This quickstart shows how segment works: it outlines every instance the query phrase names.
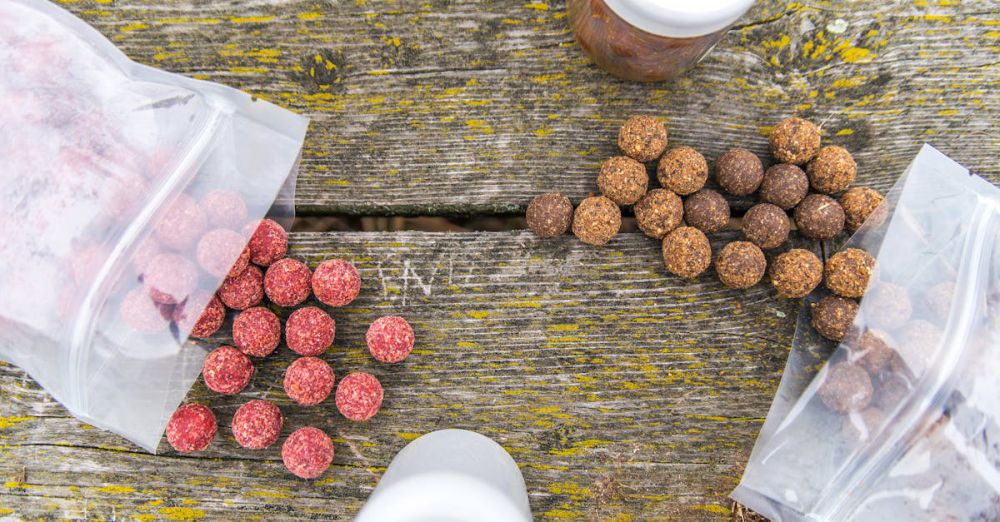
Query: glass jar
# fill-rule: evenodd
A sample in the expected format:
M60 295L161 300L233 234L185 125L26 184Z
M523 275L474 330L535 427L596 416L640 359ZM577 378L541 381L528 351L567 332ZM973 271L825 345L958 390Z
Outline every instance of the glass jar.
M568 0L568 10L571 27L581 48L599 67L620 78L638 81L656 81L676 78L698 63L722 38L728 28L749 9L754 0Z

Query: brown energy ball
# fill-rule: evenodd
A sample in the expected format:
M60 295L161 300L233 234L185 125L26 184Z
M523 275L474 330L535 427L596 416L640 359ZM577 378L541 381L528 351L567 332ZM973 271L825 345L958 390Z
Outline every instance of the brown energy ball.
M816 157L808 163L806 170L811 186L815 191L823 193L835 193L845 190L855 179L857 172L857 166L851 154L844 147L834 146L828 146L822 148Z
M784 163L771 166L766 171L759 189L759 194L761 201L773 204L785 210L795 207L808 194L809 186L809 181L804 171L795 165Z
M640 162L650 162L659 158L667 147L668 137L667 130L663 124L652 116L634 116L625 122L620 130L618 138L618 146L628 156Z
M877 388L877 392L873 401L876 406L886 411L892 411L908 396L912 386L910 380L901 373L891 372L885 372L879 376Z
M845 213L845 224L847 229L851 232L856 231L873 213L885 199L879 192L867 187L851 187L840 197L839 202L843 208Z
M694 227L682 226L672 231L663 238L662 252L666 268L672 273L681 277L690 278L695 278L707 269L710 265L712 256L710 244L704 233Z
M861 298L864 294L875 267L876 259L865 251L857 248L849 248L836 253L827 260L825 268L825 286L839 296L853 298Z
M770 273L772 283L779 296L787 298L800 298L808 294L819 285L822 279L823 265L817 256L809 251L801 249L792 249L778 256L772 263Z
M791 223L785 211L776 205L768 203L760 203L749 209L745 214L742 220L741 229L746 238L760 248L769 249L778 247L785 243L791 229Z
M812 327L822 336L833 341L840 342L850 329L860 306L855 300L834 296L826 296L810 306Z
M720 186L729 193L735 196L746 196L756 191L763 180L764 174L763 164L757 156L749 150L737 148L727 152L717 160L715 167L715 177Z
M721 230L727 226L730 218L730 207L728 201L719 192L709 189L702 189L686 198L684 202L684 218L687 224L700 230L705 233L711 233Z
M875 329L869 329L857 338L848 341L850 352L850 360L866 370L870 375L875 376L888 367L895 354L894 346L895 342L889 334L881 330Z
M681 146L670 150L660 158L657 169L657 177L661 185L680 195L688 195L702 189L708 177L708 165L703 155L698 152L693 148L686 146Z
M611 200L602 196L592 196L583 200L575 210L572 227L573 233L584 243L600 246L608 242L619 230L621 226L621 212L618 206Z
M775 126L770 135L769 139L772 155L781 162L793 164L803 164L814 158L820 149L821 138L819 128L811 122L795 117L788 117Z
M943 325L947 321L951 307L956 284L952 281L946 281L933 285L923 296L925 306L929 312L931 317Z
M794 210L794 219L800 234L810 239L819 240L828 240L837 236L844 229L845 215L844 210L837 201L825 195L819 194L810 194Z
M910 320L901 330L901 338L898 347L901 358L913 375L919 376L928 368L933 361L943 335L942 329L926 320Z
M734 241L724 246L717 256L715 263L716 272L721 282L727 287L742 289L750 288L761 280L766 270L766 259L760 248L752 243L744 241Z
M572 204L567 197L557 192L549 192L535 197L528 205L526 213L526 220L530 229L540 237L552 237L564 234L569 228L572 222L573 210Z
M866 318L872 326L888 330L893 330L900 327L910 319L912 312L912 304L906 289L896 284L881 282L873 285L867 292L865 297L866 307Z
M684 203L678 195L668 189L652 189L633 206L638 228L648 236L659 239L680 225L684 216Z
M648 185L649 177L643 164L631 158L624 156L614 156L605 161L602 165L597 180L598 188L603 195L620 205L631 205L640 199L646 192Z
M829 367L824 379L818 390L818 394L823 403L831 410L841 414L864 409L869 406L874 391L871 380L867 372L859 366L846 362L840 362Z

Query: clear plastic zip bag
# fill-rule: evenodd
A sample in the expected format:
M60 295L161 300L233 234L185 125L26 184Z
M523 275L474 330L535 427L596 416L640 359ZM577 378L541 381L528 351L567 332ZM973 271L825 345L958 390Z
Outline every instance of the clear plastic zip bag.
M22 368L78 418L123 436L154 452L169 418L198 375L205 353L187 339L224 278L246 265L247 243L256 221L266 215L291 216L298 159L308 120L228 87L186 78L134 63L97 32L67 12L47 2L32 0L0 0L0 167L0 353L0 357Z
M806 300L780 387L733 499L770 518L778 521L983 520L1000 519L1000 279L1000 190L926 144L879 208L845 246L865 249L878 260L850 332L839 346L819 338L809 325L809 306L825 294L819 289Z

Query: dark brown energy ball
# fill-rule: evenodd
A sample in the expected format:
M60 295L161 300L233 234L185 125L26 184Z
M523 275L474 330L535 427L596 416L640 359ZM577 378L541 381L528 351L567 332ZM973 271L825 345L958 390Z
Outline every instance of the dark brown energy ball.
M759 194L761 201L774 204L785 210L793 208L808 194L809 182L805 172L798 166L786 163L770 166L766 171L762 182L759 188Z
M663 124L652 116L634 116L625 122L620 130L618 138L618 146L627 156L644 163L654 161L662 155L667 146L668 140L667 130Z
M823 269L822 263L816 255L809 251L801 249L792 249L778 256L772 263L770 273L772 283L779 296L787 298L800 298L808 294L819 285L822 279Z
M818 394L823 403L832 411L843 414L848 412L862 410L869 406L874 391L871 380L867 372L859 366L846 362L840 362L829 367L824 379L818 390Z
M760 248L769 249L779 247L787 240L791 227L791 223L785 211L776 205L768 203L760 203L749 209L745 214L742 220L741 229L746 238Z
M645 166L641 163L626 156L614 156L605 161L602 165L597 180L598 187L603 195L620 205L632 205L646 193L649 179Z
M906 289L893 283L881 282L872 285L865 295L866 309L866 319L872 326L887 330L893 330L900 327L908 321L912 314L912 304Z
M710 243L704 233L694 227L682 226L672 231L663 238L662 252L666 268L672 273L681 277L690 278L695 278L707 269L711 263L712 256Z
M573 210L572 204L567 197L557 192L549 192L537 196L529 203L526 213L526 220L530 229L541 237L551 237L563 234L568 230L572 222Z
M835 296L826 296L810 306L812 327L822 336L833 341L840 342L850 329L859 308L857 301Z
M836 253L827 260L825 268L825 286L839 296L853 298L861 298L864 294L875 267L876 259L865 251L857 248L849 248Z
M810 239L819 240L828 240L837 236L844 229L845 215L844 210L837 201L828 196L820 194L810 194L794 210L794 219L800 234Z
M814 158L820 149L821 138L819 129L811 122L795 117L789 117L780 122L772 131L769 138L772 155L779 161L792 164L803 164Z
M573 233L584 243L598 246L607 243L619 230L621 226L621 212L618 206L611 200L602 196L592 196L583 200L575 210L572 226Z
M763 180L764 174L763 164L757 156L749 150L737 148L727 152L717 160L715 167L715 177L720 186L729 193L735 196L746 196L756 191Z
M657 169L657 178L663 186L682 196L691 194L703 188L708 176L708 165L703 155L691 147L681 146L670 150L660 158Z
M659 239L680 225L684 216L684 204L678 195L667 189L652 189L633 206L638 228L648 236Z
M868 187L859 186L850 188L840 197L839 202L843 208L845 213L845 224L847 229L851 232L856 231L873 213L885 199L880 193Z
M811 185L814 191L831 194L845 190L855 179L857 172L857 166L851 154L844 147L834 146L828 146L821 149L816 157L808 163L806 170Z
M724 246L717 256L715 263L716 272L721 282L726 286L732 288L744 289L749 288L758 283L765 273L767 264L766 259L760 248L752 243L744 241L734 241Z
M869 329L856 339L852 339L848 341L850 352L850 359L873 376L877 375L888 367L895 354L895 342L889 334L881 330L875 329Z
M711 233L721 230L727 226L730 218L730 206L723 195L713 189L702 189L686 198L684 202L684 218L687 224L700 230L705 233Z

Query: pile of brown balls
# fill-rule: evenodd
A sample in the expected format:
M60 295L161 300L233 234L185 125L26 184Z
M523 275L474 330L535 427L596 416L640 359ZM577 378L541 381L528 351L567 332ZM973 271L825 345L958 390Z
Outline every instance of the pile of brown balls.
M303 262L287 257L287 235L279 223L263 219L255 228L246 247L250 263L241 270L230 273L194 325L190 335L199 338L209 338L222 326L228 308L237 311L232 323L233 346L221 346L209 353L203 363L202 376L207 388L224 395L237 395L249 384L254 373L253 358L264 358L276 350L284 333L285 345L299 356L286 369L283 381L284 392L295 404L308 407L320 405L334 390L335 376L331 366L320 357L334 344L336 322L323 307L337 308L350 304L360 293L361 279L355 267L347 260L333 259L322 262L313 271ZM334 448L329 436L316 427L302 427L290 434L281 447L281 455L286 468L298 477L312 479L321 475L332 463ZM251 450L264 450L279 440L284 421L280 407L268 400L250 400L238 409L232 419L232 434L238 445ZM179 452L202 451L209 447L217 432L217 422L211 410L203 404L188 403L177 409L169 420L166 430L168 442ZM383 389L377 378L369 373L358 371L342 377L336 389L334 402L339 413L350 421L361 422L369 420L379 411L383 398ZM414 345L414 332L404 318L386 315L372 322L365 339L372 356L381 363L399 363L409 355ZM282 321L273 309L294 308ZM312 295L318 303L307 303Z

